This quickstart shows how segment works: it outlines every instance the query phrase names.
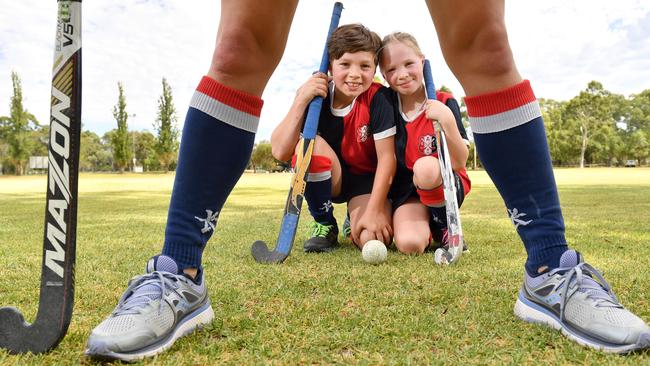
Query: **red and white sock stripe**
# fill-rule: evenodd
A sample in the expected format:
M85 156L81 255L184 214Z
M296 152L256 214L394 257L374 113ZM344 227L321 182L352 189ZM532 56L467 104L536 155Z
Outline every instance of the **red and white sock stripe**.
M328 157L320 155L312 155L309 168L309 171L306 178L306 182L317 182L324 181L332 178L332 162ZM295 154L292 157L291 165L295 168L297 157Z
M542 115L539 105L528 80L525 80L513 86L496 92L465 98L471 128L473 133L484 134L498 132L510 129L526 123Z
M258 97L223 85L211 78L204 76L200 82L190 102L190 107L195 108L207 114L220 121L235 127L254 133L257 131L263 103L262 99Z

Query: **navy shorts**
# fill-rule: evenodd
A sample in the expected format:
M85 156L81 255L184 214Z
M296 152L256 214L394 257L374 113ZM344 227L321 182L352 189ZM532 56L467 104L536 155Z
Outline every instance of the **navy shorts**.
M374 182L375 174L355 174L342 167L342 174L341 191L337 197L333 197L332 201L335 203L347 203L354 197L365 194L371 194Z

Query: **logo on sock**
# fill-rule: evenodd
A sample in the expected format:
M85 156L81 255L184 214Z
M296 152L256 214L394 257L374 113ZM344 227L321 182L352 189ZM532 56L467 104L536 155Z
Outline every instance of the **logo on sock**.
M206 233L210 231L215 229L217 220L219 215L219 211L213 213L212 210L206 209L206 218L202 218L195 216L195 217L198 221L203 223L204 227L201 229L201 233L205 234Z
M329 212L333 207L333 204L331 200L327 200L329 201L324 202L321 208L321 210L325 212Z
M513 210L507 209L511 220L516 230L520 225L526 226L533 221L534 220L531 220L525 221L518 218L525 216L526 216L526 213L519 213L518 209L516 208L511 209Z

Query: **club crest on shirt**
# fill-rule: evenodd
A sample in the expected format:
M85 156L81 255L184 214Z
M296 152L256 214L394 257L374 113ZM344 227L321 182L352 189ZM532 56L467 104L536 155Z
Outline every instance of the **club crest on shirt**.
M361 126L357 129L357 142L366 142L368 138L369 126L370 125L366 124Z
M434 136L430 135L422 135L424 136L420 136L418 148L420 153L421 154L425 156L431 155L436 151L435 138Z

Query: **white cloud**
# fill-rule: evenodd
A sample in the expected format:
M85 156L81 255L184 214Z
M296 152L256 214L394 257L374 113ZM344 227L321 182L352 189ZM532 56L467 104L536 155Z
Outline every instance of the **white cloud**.
M214 45L220 10L219 1L198 0L130 1L121 3L105 0L83 2L83 126L100 134L116 126L111 111L117 99L117 81L124 81L129 112L137 115L129 121L131 129L152 129L161 88L161 78L166 77L172 87L181 124L193 89L208 69ZM611 91L627 95L649 88L650 72L650 4L641 0L597 1L578 0L570 2L553 0L543 2L510 0L506 2L506 19L511 43L518 67L523 76L532 80L537 96L562 100L570 98L586 87L589 80L599 80ZM0 115L7 115L11 88L10 70L16 70L22 78L25 106L43 122L48 121L50 85L56 6L54 1L23 0L4 4L0 16ZM281 119L291 103L296 88L318 67L333 2L329 0L304 0L298 6L284 57L267 86L258 139L268 139L275 124ZM408 31L417 37L424 52L432 61L436 83L449 86L459 98L464 92L445 64L424 1L346 0L341 23L361 22L382 35L397 30Z

